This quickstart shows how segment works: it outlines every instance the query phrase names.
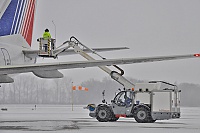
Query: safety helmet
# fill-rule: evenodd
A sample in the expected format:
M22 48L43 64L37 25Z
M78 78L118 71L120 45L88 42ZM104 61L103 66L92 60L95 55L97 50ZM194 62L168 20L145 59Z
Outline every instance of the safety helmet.
M45 32L49 32L49 29L45 29Z

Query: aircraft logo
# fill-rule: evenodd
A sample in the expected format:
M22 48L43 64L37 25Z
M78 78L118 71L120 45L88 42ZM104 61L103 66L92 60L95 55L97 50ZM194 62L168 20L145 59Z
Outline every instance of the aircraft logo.
M21 34L30 46L31 46L32 36L33 26L35 9L36 5L36 0L12 0L9 5L7 9L5 11L0 21L0 36L4 36L16 34Z

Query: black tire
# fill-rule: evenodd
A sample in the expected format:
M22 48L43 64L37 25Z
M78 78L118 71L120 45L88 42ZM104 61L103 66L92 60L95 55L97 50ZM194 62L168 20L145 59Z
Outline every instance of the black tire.
M99 106L97 109L96 119L100 122L107 122L111 120L112 113L111 112L110 108L107 106Z
M152 119L150 109L149 108L144 106L139 106L141 107L136 108L134 112L134 116L135 120L139 123L152 123L156 121Z
M112 115L112 116L109 121L112 122L114 122L118 120L119 118L120 117L116 117L113 112Z
M153 123L157 121L155 120L152 119L151 121L150 119L148 123Z

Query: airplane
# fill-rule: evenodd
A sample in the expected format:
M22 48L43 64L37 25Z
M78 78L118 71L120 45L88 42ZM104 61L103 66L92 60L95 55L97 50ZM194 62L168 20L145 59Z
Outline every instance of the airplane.
M37 63L36 62L36 60L38 56L39 50L31 50L32 35L33 31L34 20L36 9L37 0L1 0L0 3L0 56L1 54L0 62L1 71L3 68L8 68L12 66L20 66ZM0 83L8 83L13 82L12 78L9 77L8 74L13 74L13 72L9 71L11 72L4 72L0 73ZM129 48L125 47L119 47L117 48L94 48L93 50L97 51L98 52L109 51L127 49ZM74 50L70 49L68 49L59 54L60 56L63 55L70 55L75 54ZM83 50L88 53L90 52L87 48ZM53 74L51 77L53 78ZM59 49L56 50L59 51Z
M149 57L133 58L111 59L94 60L84 61L80 61L52 63L44 63L46 64L41 63L37 64L36 59L38 56L38 50L31 50L32 35L33 31L35 13L36 9L36 4L37 0L1 0L0 5L0 56L1 54L0 63L0 83L10 83L14 82L12 75L15 74L31 72L37 76L43 78L62 78L63 74L57 70L64 69L83 68L90 67L107 66L129 64L159 61L170 60L183 59L200 57L200 53L194 54L181 55L161 56ZM108 48L92 49L97 52L127 49L129 49L125 47L121 47L119 48ZM72 50L69 49L62 52L61 55L75 54L76 53ZM85 52L89 53L92 52L88 49L85 49Z

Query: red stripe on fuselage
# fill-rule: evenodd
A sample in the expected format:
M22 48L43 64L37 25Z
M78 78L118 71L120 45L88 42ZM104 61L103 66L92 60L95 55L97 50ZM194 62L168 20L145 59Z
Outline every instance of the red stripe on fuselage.
M32 6L31 15L30 14L31 17L29 21L28 31L27 32L26 36L26 40L31 47L32 38L33 28L34 19L35 7L35 3L34 5L35 1L36 0L33 0Z
M29 6L30 6L29 9L28 14L28 18L25 29L26 29L24 35L25 38L27 38L27 34L29 29L30 21L32 16L33 4L33 0L31 0L31 2Z
M34 20L35 8L35 3L33 6L33 10L31 15L31 19L29 27L28 34L27 32L28 35L26 39L26 40L31 47L32 38L33 32L33 24Z
M29 0L27 7L25 16L23 26L22 33L22 35L25 39L25 35L26 27L29 15L28 16L29 13L31 0Z
M28 1L24 17L23 24L21 31L22 36L23 36L29 45L31 46L32 37L33 27L34 17L35 9L35 5L36 1L35 0L32 0Z

